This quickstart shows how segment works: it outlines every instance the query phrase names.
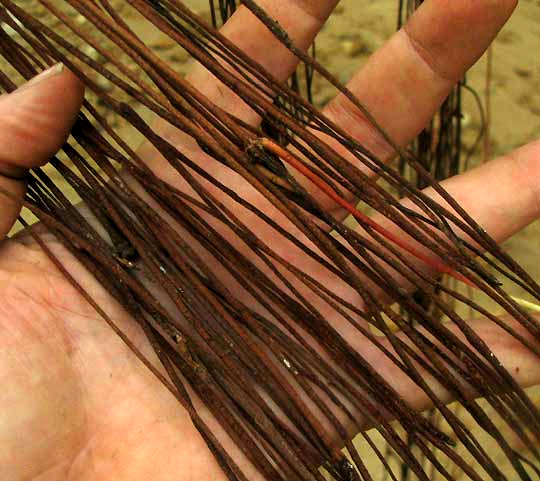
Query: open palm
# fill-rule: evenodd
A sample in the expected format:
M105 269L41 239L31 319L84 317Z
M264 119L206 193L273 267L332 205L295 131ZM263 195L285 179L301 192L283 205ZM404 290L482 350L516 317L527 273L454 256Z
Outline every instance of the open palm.
M1 480L155 480L182 479L214 480L225 479L186 413L59 272L27 233L0 246L0 475ZM405 29L394 36L351 81L350 87L398 142L405 144L416 135L467 68L478 58L515 7L515 1L481 2L427 0ZM12 175L18 168L42 165L61 146L81 104L82 86L72 74L64 70L0 99L1 120L0 171ZM538 170L539 144L534 144L446 182L446 188L496 240L504 240L537 217L539 188L531 182ZM223 29L226 35L278 77L286 79L296 65L294 59L272 39L269 33L242 7ZM307 48L337 2L333 0L260 0L260 4L288 30L297 44ZM130 317L72 257L50 235L40 232L50 248L70 267L70 271L150 358L152 351ZM523 386L538 382L540 375L535 357L492 326L477 321L474 328ZM196 146L169 126L159 125L162 135L188 151L218 178L285 224L284 220L251 187L197 150ZM388 158L391 151L348 102L338 96L325 113L381 157ZM256 115L204 70L197 67L189 79L214 102L248 122L258 123ZM427 401L407 378L391 371L392 365L378 363L380 373L389 377L397 390L417 409L427 408ZM159 175L178 188L189 188L149 145L141 145L140 154ZM323 279L344 297L353 295L326 273L318 271L289 246L282 246L282 254ZM325 313L365 358L377 360L378 351L351 334L332 312ZM19 211L10 200L0 205L0 235L8 231ZM22 195L23 182L0 176L0 187ZM245 212L238 212L243 221L262 236L273 235ZM499 192L495 199L485 194L496 187ZM220 428L206 415L209 424L217 434ZM337 207L327 202L329 210Z

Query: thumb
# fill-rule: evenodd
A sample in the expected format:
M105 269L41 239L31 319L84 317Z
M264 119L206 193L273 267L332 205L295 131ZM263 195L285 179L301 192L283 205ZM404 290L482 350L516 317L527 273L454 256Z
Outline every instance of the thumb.
M58 151L65 141L80 109L84 94L84 88L81 82L60 63L36 76L11 94L0 96L0 187L22 201L26 187L25 177L28 169L42 166ZM6 236L20 212L21 205L0 194L0 240Z

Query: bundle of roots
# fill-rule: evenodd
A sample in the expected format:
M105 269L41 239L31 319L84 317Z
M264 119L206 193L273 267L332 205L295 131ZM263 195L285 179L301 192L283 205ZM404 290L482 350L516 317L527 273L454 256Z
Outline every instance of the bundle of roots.
M154 365L131 342L53 254L48 252L60 269L165 386L188 413L230 480L247 480L235 457L208 426L192 399L198 397L257 471L269 480L372 480L365 456L374 456L393 479L397 476L373 437L375 432L418 479L431 479L422 459L447 479L456 479L450 463L475 481L508 479L457 414L446 406L449 397L457 400L478 426L496 442L520 480L538 476L540 411L459 312L463 306L482 316L540 356L539 347L529 340L540 336L540 323L516 303L505 288L514 283L540 301L540 286L495 242L439 184L414 152L399 147L351 93L312 57L295 46L285 31L252 0L241 1L307 69L337 87L378 130L400 160L389 166L317 110L293 88L277 80L213 28L193 14L180 0L126 0L130 7L183 48L260 116L266 129L253 128L211 102L166 63L139 38L109 0L38 0L61 25L53 29L9 0L1 0L0 19L19 35L13 37L0 29L0 53L14 70L0 75L0 84L6 93L47 66L62 61L99 100L99 108L86 100L63 152L50 161L57 174L41 169L32 171L24 204L127 310L146 335L162 365ZM171 186L150 169L101 112L104 105L153 145L181 181ZM390 378L378 370L382 358L423 395L445 421L445 429L412 408ZM158 134L133 107L134 102L184 133L194 149L182 151ZM464 294L463 283L498 304L513 322L497 317ZM84 216L53 180L60 177L78 193L88 211ZM206 158L221 163L233 179L241 179L246 188L237 190L213 172ZM104 60L99 62L65 38L62 28L96 50ZM397 235L361 212L366 205L400 229ZM511 430L528 449L528 459L506 441ZM358 432L371 450L360 453L351 439ZM355 217L360 226L353 230L343 222L344 212ZM74 10L93 26L90 32L77 23ZM236 2L220 2L222 15L228 16ZM432 186L440 202L425 194L419 187ZM358 349L350 343L351 334L370 349ZM488 409L501 415L503 426L486 414ZM110 53L109 42L123 52L122 57ZM97 77L115 85L115 96ZM455 284L440 281L442 273L454 278ZM409 181L403 169L413 173L418 182ZM451 99L449 124L456 110ZM402 194L409 199L409 208L399 200ZM197 147L205 154L192 157ZM467 454L454 448L458 442Z

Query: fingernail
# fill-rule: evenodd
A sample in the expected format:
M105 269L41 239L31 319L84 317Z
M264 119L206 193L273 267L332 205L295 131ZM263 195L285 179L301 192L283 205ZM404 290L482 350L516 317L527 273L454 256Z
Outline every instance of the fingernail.
M17 91L20 91L37 84L52 77L56 76L62 73L65 67L63 63L59 63L47 69L31 79L27 82L18 88Z

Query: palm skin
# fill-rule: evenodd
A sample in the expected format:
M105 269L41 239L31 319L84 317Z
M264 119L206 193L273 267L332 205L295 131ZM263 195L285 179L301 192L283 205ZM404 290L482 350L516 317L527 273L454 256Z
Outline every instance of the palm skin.
M0 249L0 413L0 479L7 481L164 480L216 480L225 479L186 413L172 396L137 359L93 309L61 274L27 232L15 240L4 241ZM79 107L83 89L71 73L64 72L18 95L26 95L30 100L17 99L17 105L27 105L16 112L1 135L11 134L24 145L24 156L12 151L0 155L1 163L29 167L41 165L60 147ZM495 238L502 240L532 221L537 215L536 194L519 188L525 180L514 177L498 200L501 205L479 205L470 193L486 182L486 174L495 180L517 164L529 175L539 146L531 145L506 158L495 161L485 170L454 179L447 184L457 198L477 209L474 214ZM80 283L150 359L156 361L142 334L127 314L51 235L44 234L38 226L37 231ZM301 2L269 0L261 3L289 29L300 45L307 46L336 2L332 1ZM257 22L246 23L245 11L241 10L225 28L225 32L253 56L269 67L280 65L278 75L285 79L295 62L278 49L270 49ZM490 326L477 322L475 328L523 385L537 383L539 375L534 356ZM511 12L515 2L473 2L455 1L452 5L460 22L474 24L480 18L492 23L482 40L472 39L479 54ZM224 92L201 68L190 77L210 98L252 123L258 121L236 98ZM146 144L140 151L156 171L174 185L185 187ZM427 407L426 400L403 378L395 376L394 384L418 409ZM421 124L436 107L444 88L438 84L412 123ZM448 83L474 60L474 56L465 60L450 58L443 77ZM433 15L450 7L440 0L431 0L415 21L432 23ZM7 200L0 208L6 233L19 209ZM405 128L388 124L388 128L402 143L412 136L419 126ZM312 22L305 25L292 24L293 7L305 9ZM349 340L368 358L378 354L350 334ZM178 133L162 126L163 134L178 144L187 142ZM17 193L21 189L15 180L1 179L2 187ZM251 46L246 31L261 39L264 53ZM327 113L351 119L355 116L334 105ZM263 202L247 186L240 185L246 197L259 204ZM429 57L429 49L417 59L420 72ZM376 146L363 127L357 136ZM0 103L0 110L8 109L13 100L6 97ZM513 212L512 218L499 225L504 210ZM258 479L246 463L241 461L250 479ZM391 365L380 364L381 373L391 375ZM358 76L355 93L366 96ZM219 427L202 411L214 432L219 433ZM371 65L361 74L366 78L375 74ZM454 47L465 50L467 46L461 37ZM375 65L384 65L384 50ZM195 152L195 157L205 161L201 152ZM64 103L59 108L55 99L62 98ZM382 107L377 116L385 118ZM434 83L433 79L414 80ZM451 35L443 30L438 35ZM267 58L269 50L275 57Z
M176 401L143 366L86 302L62 276L38 246L9 243L2 248L0 295L2 299L0 318L2 337L0 353L0 378L4 387L0 400L2 408L0 416L1 433L0 468L3 480L38 480L155 479L156 466L160 467L160 479L178 479L179 473L192 474L196 479L220 479L220 474L185 412L178 405ZM133 326L121 307L116 305L92 278L73 263L78 280L89 289L117 322L129 331ZM57 245L58 256L67 261L70 255ZM55 247L53 239L48 244Z

